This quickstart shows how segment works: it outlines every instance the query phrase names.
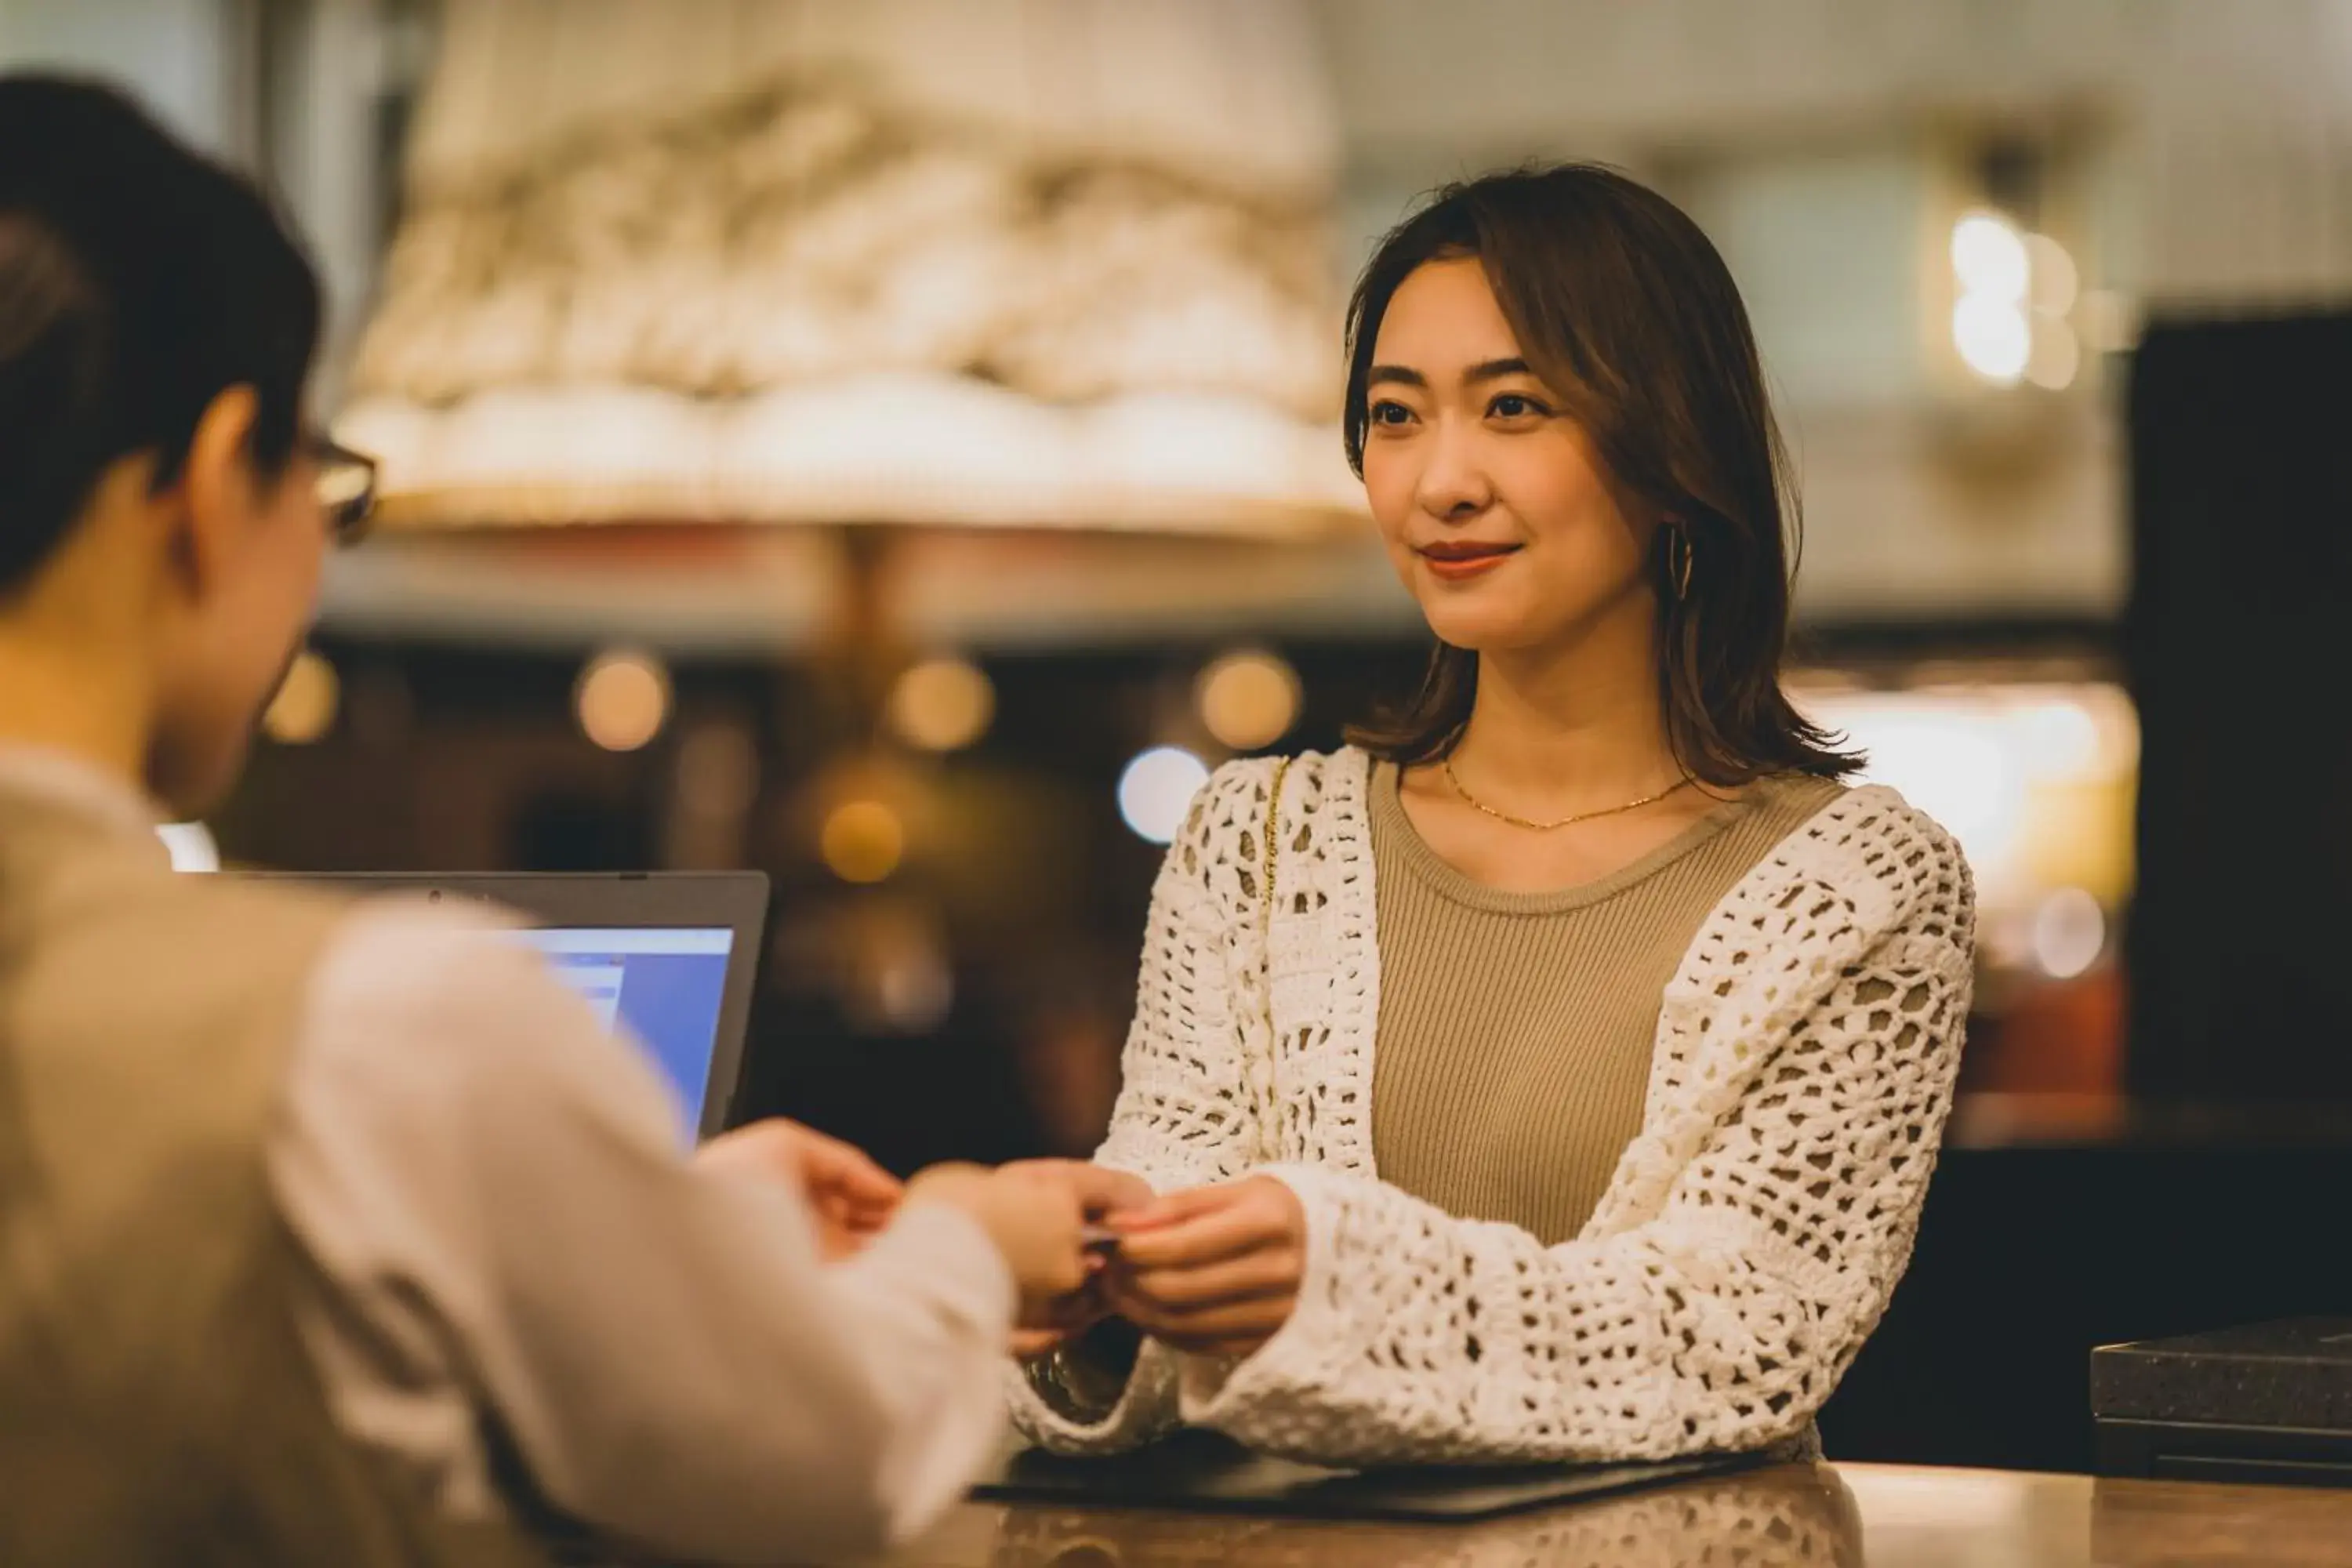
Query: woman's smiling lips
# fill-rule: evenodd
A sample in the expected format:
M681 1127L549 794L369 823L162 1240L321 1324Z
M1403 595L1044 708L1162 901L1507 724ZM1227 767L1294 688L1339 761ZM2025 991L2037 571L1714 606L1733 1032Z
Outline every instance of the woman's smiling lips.
M1433 574L1444 580L1459 581L1475 577L1493 569L1519 550L1521 545L1450 540L1416 547L1416 552Z

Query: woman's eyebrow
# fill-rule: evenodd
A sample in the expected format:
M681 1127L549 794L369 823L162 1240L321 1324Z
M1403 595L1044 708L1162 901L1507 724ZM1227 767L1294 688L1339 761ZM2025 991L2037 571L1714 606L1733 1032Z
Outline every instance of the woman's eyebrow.
M1464 384L1470 385L1514 375L1532 374L1530 367L1523 358L1513 356L1483 362L1471 367L1464 375Z
M1512 356L1482 362L1468 368L1462 375L1462 384L1472 385L1513 375L1534 374L1524 358ZM1423 373L1406 366L1391 364L1374 364L1367 371L1367 384L1391 383L1426 389L1430 381Z

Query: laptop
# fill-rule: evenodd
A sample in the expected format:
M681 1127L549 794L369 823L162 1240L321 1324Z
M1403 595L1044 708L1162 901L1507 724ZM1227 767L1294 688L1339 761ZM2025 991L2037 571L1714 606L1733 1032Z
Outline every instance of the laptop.
M556 976L581 994L609 1027L625 1030L649 1050L692 1118L699 1140L726 1130L740 1081L751 994L769 900L769 879L760 872L632 872L521 874L426 873L319 874L258 873L268 879L324 884L365 895L398 893L483 909L486 939L520 942L541 953ZM529 922L522 930L504 929L495 911Z

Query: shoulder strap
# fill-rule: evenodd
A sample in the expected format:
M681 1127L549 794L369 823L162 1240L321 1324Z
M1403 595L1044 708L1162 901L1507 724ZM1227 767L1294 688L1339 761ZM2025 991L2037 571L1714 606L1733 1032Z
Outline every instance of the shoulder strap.
M1271 933L1276 910L1276 887L1280 832L1279 814L1283 785L1291 759L1277 758L1269 781L1267 809L1262 827L1261 862L1259 866L1260 922L1256 959L1256 1009L1265 1030L1261 1049L1248 1054L1248 1074L1258 1121L1270 1142L1278 1121L1273 1068L1275 1051Z
M1287 756L1277 759L1270 782L1268 805L1263 831L1262 903L1262 938L1269 942L1275 906L1279 831L1279 808L1284 781L1291 760Z

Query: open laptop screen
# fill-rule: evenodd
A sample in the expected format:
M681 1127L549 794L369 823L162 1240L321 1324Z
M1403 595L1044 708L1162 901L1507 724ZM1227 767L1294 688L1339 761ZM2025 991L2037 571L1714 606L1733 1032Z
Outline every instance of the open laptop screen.
M542 952L556 974L588 1002L608 1027L625 1029L653 1054L690 1116L706 1104L735 934L730 928L558 928L523 930L499 933Z
M758 871L592 873L246 872L256 880L320 884L345 893L404 895L460 910L481 905L485 929L541 952L557 974L581 993L608 1026L617 1026L649 1051L675 1089L696 1137L714 1137L728 1126L738 1083L769 896L769 880Z

